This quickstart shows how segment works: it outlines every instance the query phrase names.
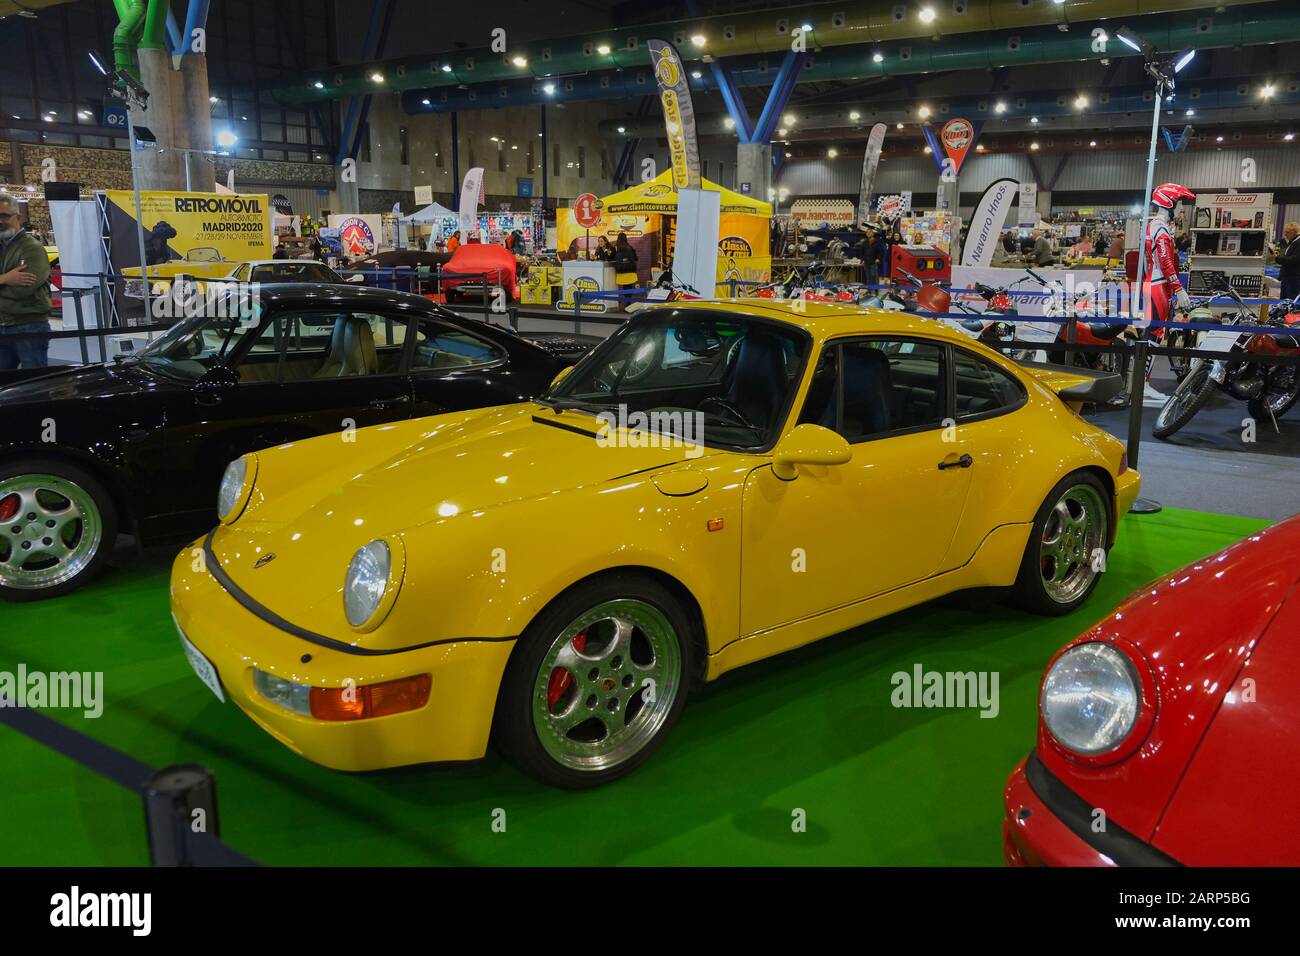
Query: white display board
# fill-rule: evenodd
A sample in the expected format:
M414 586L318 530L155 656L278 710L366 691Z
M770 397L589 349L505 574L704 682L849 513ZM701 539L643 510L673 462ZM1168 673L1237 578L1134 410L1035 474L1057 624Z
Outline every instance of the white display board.
M717 280L718 244L720 236L720 193L715 190L700 190L682 189L678 191L677 229L672 273L679 282L694 288L707 297L710 290L714 290Z
M1019 184L1018 200L1017 225L1024 227L1033 226L1038 222L1037 201L1037 184L1033 182Z

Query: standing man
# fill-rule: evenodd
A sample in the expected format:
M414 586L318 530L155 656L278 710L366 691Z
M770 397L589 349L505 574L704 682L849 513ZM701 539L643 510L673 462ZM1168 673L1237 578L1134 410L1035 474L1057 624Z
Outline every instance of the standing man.
M1051 244L1040 229L1032 229L1033 249L1031 255L1035 265L1040 266L1048 266L1052 264L1054 259Z
M1280 299L1289 300L1300 295L1300 223L1288 222L1284 229L1285 244L1277 250L1276 260L1280 268L1279 273L1281 288Z
M21 229L17 202L9 195L0 192L0 370L43 368L48 366L49 313L51 309L48 257L41 242ZM46 337L18 339L14 337L33 335Z

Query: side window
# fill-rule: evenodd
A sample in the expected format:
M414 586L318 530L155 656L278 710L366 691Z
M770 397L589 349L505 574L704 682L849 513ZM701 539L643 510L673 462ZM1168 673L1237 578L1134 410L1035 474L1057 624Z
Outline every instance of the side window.
M1000 369L985 361L961 349L956 349L954 363L956 382L956 400L957 418L962 419L1016 407L1024 400L1025 392L1020 383Z
M239 267L233 275L234 280L242 282L249 279L250 266L246 263Z
M280 355L279 341L282 327L278 321L271 321L255 334L239 362L237 369L241 383L276 382L279 367Z
M804 407L797 424L816 424L833 430L837 428L838 404L838 345L828 345L823 350L819 359L805 400Z
M505 357L505 351L497 345L450 325L427 319L419 322L416 332L415 352L411 367L413 371L446 371L478 367L496 362Z
M811 422L833 428L852 443L904 431L941 426L947 404L945 354L943 346L909 341L874 339L846 342L836 350L827 350L819 361L800 422Z
M405 320L374 314L355 312L303 312L280 315L267 326L241 362L240 378L248 381L242 365L258 363L261 350L278 348L283 353L280 381L294 382L396 373L400 370L406 324Z

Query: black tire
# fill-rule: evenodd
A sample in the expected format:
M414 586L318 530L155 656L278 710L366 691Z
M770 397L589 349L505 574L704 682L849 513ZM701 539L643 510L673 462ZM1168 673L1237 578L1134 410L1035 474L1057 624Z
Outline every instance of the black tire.
M1284 392L1275 393L1282 400L1277 403L1268 403L1275 405L1271 410L1266 406L1267 394L1261 398L1250 400L1248 404L1248 411L1251 417L1258 422L1271 422L1275 419L1281 419L1300 399L1300 369L1293 367L1287 370L1290 375L1290 381ZM1271 371L1276 374L1284 370L1276 367Z
M1094 473L1077 471L1066 476L1051 489L1036 514L1012 594L1016 603L1027 611L1048 616L1057 616L1069 613L1086 601L1104 574L1105 562L1097 560L1096 551L1099 547L1104 555L1109 547L1109 530L1114 519L1111 493ZM1055 532L1061 531L1058 504L1072 498L1087 503L1092 530L1076 535L1071 531L1070 538L1079 540L1079 547L1069 549L1075 553L1067 568L1069 575L1077 575L1069 589L1062 587L1060 593L1055 593L1044 581L1045 563L1048 559L1049 537L1062 540ZM1077 559L1080 551L1086 552L1086 559L1080 563Z
M58 597L80 588L98 575L113 552L118 526L118 516L111 496L97 478L82 467L58 458L31 456L0 461L0 509L12 498L3 490L31 475L33 486L41 483L34 476L49 476L61 483L58 487L75 495L87 512L83 515L73 498L62 498L81 516L57 530L63 541L73 540L76 546L60 572L56 559L48 568L42 569L39 561L20 570L7 566L16 549L50 543L51 538L37 538L32 535L45 522L30 519L21 512L0 524L0 599L18 602ZM42 488L42 501L48 503L55 500L54 492ZM59 520L65 509L47 515L47 520ZM37 583L42 575L51 582L44 585ZM68 564L75 566L75 571L67 571ZM20 584L20 573L28 579Z
M1207 402L1215 387L1214 383L1210 378L1211 364L1203 361L1182 379L1158 414L1153 427L1153 436L1159 439L1167 438L1185 426Z
M685 704L698 625L671 591L651 578L630 572L613 572L569 589L541 611L522 634L507 664L498 695L492 734L499 751L522 771L551 786L569 789L592 788L628 774L649 759L675 724ZM648 698L636 675L648 673L630 649L621 670L617 653L601 658L581 658L583 674L557 665L553 654L571 651L574 641L563 639L589 614L614 605L667 624L676 653L654 654L652 640L638 622L630 641L640 634L642 661L648 647L666 669L659 692L672 695L665 701ZM598 760L600 748L609 743L576 740L551 728L548 715L567 704L567 717L584 719L567 733L576 733L594 722L607 731L606 711L619 716L609 719L624 722L614 733L626 733L629 739L615 746L624 748L623 755L611 754L607 765L574 766L570 761ZM556 671L568 672L572 697L556 701L548 699L556 684ZM600 695L626 696L617 710L600 703ZM601 618L575 632L582 635L614 618ZM555 749L573 748L574 753L556 757Z

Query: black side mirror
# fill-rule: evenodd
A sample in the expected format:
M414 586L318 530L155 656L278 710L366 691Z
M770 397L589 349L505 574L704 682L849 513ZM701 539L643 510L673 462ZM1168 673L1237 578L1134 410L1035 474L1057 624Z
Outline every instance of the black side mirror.
M198 380L195 386L196 390L209 392L219 391L239 383L240 379L237 371L226 365L218 364L207 370Z

